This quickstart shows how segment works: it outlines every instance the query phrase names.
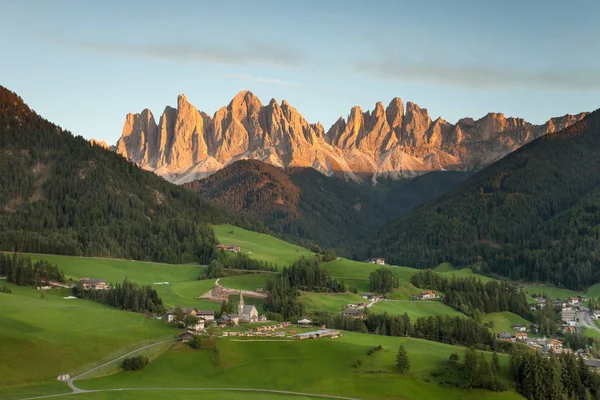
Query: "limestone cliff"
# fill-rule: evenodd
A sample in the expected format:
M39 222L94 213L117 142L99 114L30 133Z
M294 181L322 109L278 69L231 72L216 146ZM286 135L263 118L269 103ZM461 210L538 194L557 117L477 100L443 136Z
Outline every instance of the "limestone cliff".
M533 125L520 118L508 118L499 113L490 113L480 119L462 118L454 125L440 118L432 121L427 110L411 102L406 102L406 110L400 97L393 99L386 108L380 101L372 111L363 112L358 106L352 108L346 119L340 117L326 133L321 124L311 124L284 99L280 105L274 98L265 106L252 92L244 91L236 95L228 105L218 110L212 117L197 110L183 94L178 97L177 108L166 107L157 124L151 112L147 109L138 114L127 114L122 134L114 149L120 154L143 167L179 184L206 177L234 161L242 159L256 159L280 167L297 166L314 168L327 175L340 174L352 179L375 178L379 176L390 176L394 178L413 177L434 170L454 169L467 170L488 165L532 140L545 134L557 131L582 119L587 113L553 118L542 125Z

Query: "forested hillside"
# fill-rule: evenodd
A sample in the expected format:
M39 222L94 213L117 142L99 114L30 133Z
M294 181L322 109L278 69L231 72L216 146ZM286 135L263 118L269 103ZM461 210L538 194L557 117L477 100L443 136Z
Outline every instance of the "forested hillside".
M144 171L115 153L91 144L81 137L77 137L37 115L13 92L0 86L0 250L94 256L120 257L177 263L195 260L207 261L212 257L216 240L209 224L228 222L252 228L243 219L189 191L167 182L152 173Z
M470 174L462 172L435 172L410 180L381 179L375 186L371 182L359 183L335 177L328 177L311 168L293 168L283 169L255 160L243 160L232 164L203 180L189 183L185 186L237 211L260 220L273 231L296 241L312 241L327 247L335 247L340 251L349 253L352 247L369 239L389 219L426 201L435 199L467 178Z
M484 270L503 275L513 279L537 282L548 282L574 289L580 289L600 280L600 137L600 112L596 111L582 121L562 131L540 138L481 171L460 187L437 201L424 205L398 218L382 230L376 239L358 257L373 255L386 257L387 262L424 268L448 261L456 265L479 263Z

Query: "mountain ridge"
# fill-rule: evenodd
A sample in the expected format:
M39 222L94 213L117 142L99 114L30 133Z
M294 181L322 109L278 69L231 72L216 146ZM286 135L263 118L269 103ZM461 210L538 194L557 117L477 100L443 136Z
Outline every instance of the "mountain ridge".
M225 166L242 159L255 159L280 167L311 167L329 176L338 175L357 181L367 178L375 180L381 177L410 178L432 171L445 170L469 170L488 165L534 139L569 126L585 117L588 113L552 118L542 125L531 124L521 118L507 117L500 113L489 113L479 119L463 118L452 124L440 118L432 121L427 110L410 101L405 104L397 96L385 108L382 102L377 102L374 109L363 112L359 106L352 107L346 120L341 117L326 131L320 123L311 124L285 100L280 103L273 99L265 106L252 92L246 90L237 94L227 106L222 107L211 116L195 108L183 94L178 96L176 108L166 106L157 123L150 109L127 114L121 137L112 149L142 167L155 172L171 182L180 184L207 177Z

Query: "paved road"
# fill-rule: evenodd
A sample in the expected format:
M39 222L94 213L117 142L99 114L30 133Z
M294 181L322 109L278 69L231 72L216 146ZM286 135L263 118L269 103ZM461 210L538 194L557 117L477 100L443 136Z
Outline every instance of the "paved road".
M600 328L593 322L588 312L587 311L583 311L578 314L580 324L586 327L587 328L595 330L599 332L600 332Z
M116 388L112 389L86 390L81 390L76 393L90 393L107 392L130 391L197 391L201 392L216 391L250 392L259 393L266 393L281 394L293 396L299 396L320 398L340 400L361 400L363 399L331 395L298 392L279 390L240 388ZM21 400L30 400L54 398L73 395L77 392L72 392L70 393L58 394L43 396L33 397Z

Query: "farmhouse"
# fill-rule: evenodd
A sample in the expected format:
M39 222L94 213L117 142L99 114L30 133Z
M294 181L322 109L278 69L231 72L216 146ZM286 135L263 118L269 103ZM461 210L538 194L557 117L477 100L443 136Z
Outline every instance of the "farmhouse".
M167 322L172 324L175 320L175 310L174 308L170 308L167 312ZM194 308L182 308L182 310L184 314L184 316L190 315L197 316L196 311Z
M236 245L232 246L228 246L226 250L226 251L235 253L239 253L240 251L240 246Z
M218 244L217 247L217 249L224 250L226 250L228 246L225 244Z
M579 303L579 297L569 297L568 299L568 303L571 305L578 305Z
M196 310L196 316L205 320L206 321L210 321L214 320L215 316L215 312L211 310Z
M383 258L371 258L367 261L372 264L385 265L385 259Z
M529 337L528 336L527 332L516 332L515 335L516 340L525 340Z
M217 321L220 327L221 326L237 326L239 323L239 318L238 314L225 314L220 317Z
M526 325L522 324L514 324L516 325L512 325L512 329L516 332L526 332L527 330Z
M362 311L360 309L352 308L347 308L346 310L342 311L342 315L358 319L364 319L364 315Z
M594 310L593 315L592 313L592 318L597 320L598 319L600 318L600 310Z
M193 335L191 333L187 332L185 332L178 336L178 340L181 342L188 342L192 339Z
M430 290L427 290L418 295L414 295L413 298L415 300L419 300L434 299L436 298L436 294L434 291Z
M107 289L107 286L105 280L101 279L100 279L81 278L80 281L83 286L84 290L94 289L99 290L103 290Z
M238 303L238 310L239 320L243 322L258 322L259 318L258 311L254 305L245 305L241 289L240 292L240 297Z
M546 348L550 350L562 349L563 344L564 343L559 340L555 339L553 339L546 343Z

